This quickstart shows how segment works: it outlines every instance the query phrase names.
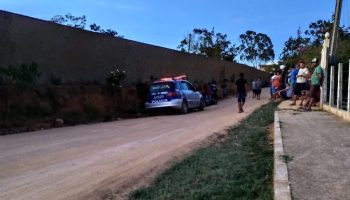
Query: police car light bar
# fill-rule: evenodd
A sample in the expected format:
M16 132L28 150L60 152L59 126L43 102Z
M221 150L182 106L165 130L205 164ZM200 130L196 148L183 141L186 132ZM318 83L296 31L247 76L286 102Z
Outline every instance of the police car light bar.
M185 75L179 75L181 76L171 77L173 78L169 77L164 77L159 80L164 81L179 80L187 80L187 76Z

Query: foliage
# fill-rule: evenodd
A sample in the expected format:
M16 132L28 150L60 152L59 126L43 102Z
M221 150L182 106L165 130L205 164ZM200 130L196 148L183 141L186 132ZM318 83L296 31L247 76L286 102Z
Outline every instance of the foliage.
M85 29L86 23L87 20L85 15L83 15L80 17L76 17L69 13L63 16L61 15L56 15L53 17L52 17L50 21L56 23L72 27L76 28ZM89 26L91 31L101 33L109 36L120 37L124 37L121 35L119 35L117 31L110 29L103 29L99 26L96 24L94 23Z
M99 26L94 23L90 25L90 30L92 31L101 33L106 35L118 37L124 37L120 35L118 35L118 32L111 29L107 29L105 30L103 29Z
M0 68L0 76L3 76L4 82L6 82L6 80L11 83L26 83L31 84L36 82L40 76L40 74L38 70L38 65L35 63L33 63L29 65L25 64L23 64L18 67L14 67L10 66L6 68Z
M269 64L267 65L260 65L260 69L266 72L271 73L275 71L277 70L275 69L279 69L279 65L277 64Z
M331 33L333 26L333 22L330 20L318 20L315 22L313 22L309 24L309 30L306 30L305 33L306 35L311 37L312 43L314 45L321 45L324 38L324 34L327 32ZM349 27L341 26L343 27L339 27L339 38L342 40L346 39L350 39L350 35L349 31L350 27Z
M333 24L330 20L318 20L315 22L313 22L309 24L309 30L306 30L305 33L306 36L310 36L312 41L312 44L315 45L321 45L324 38L324 34L327 32L331 32Z
M299 27L296 38L291 37L285 42L285 46L280 57L283 62L288 65L295 64L300 60L310 61L314 57L319 57L322 49L322 42L324 39L324 35L327 31L331 33L333 26L333 22L330 20L318 20L309 24L309 29L305 30L304 35L303 35ZM339 27L339 37L337 42L336 51L336 60L339 62L347 63L349 58L350 48L350 32L349 34L350 27L341 26L343 27Z
M344 63L349 63L350 55L350 38L346 39L342 39L341 42L338 43L338 47L336 57L336 59L340 62L346 64Z
M122 86L122 82L125 78L126 76L126 72L124 71L118 70L120 69L114 69L116 70L111 70L107 77L106 76L106 81L107 85L114 87L120 87Z
M51 17L51 21L56 23L65 25L76 28L84 29L86 24L86 17L87 16L83 15L80 17L76 17L69 13L63 16L59 15L55 15L52 19Z
M247 30L245 34L242 34L239 36L241 43L238 49L241 54L240 57L241 60L245 60L252 63L254 67L258 67L260 64L265 63L274 59L275 55L273 48L273 45L271 40L270 37L265 34L261 33L257 33L253 31L252 31Z
M192 155L176 164L158 176L154 182L148 187L139 189L132 194L130 199L225 199L273 199L273 187L272 183L273 173L273 148L268 138L268 132L266 128L269 124L273 123L274 113L277 104L273 103L269 103L256 111L238 126L230 129L228 135L222 140L212 145L198 150Z
M214 27L211 31L204 28L195 28L192 33L188 34L180 43L180 44L177 48L184 52L195 54L203 55L207 57L214 57L229 61L233 61L237 54L236 50L235 45L231 45L231 42L227 38L226 34L219 33L215 33Z
M285 47L284 47L280 58L286 62L288 62L288 60L298 59L297 57L304 52L306 48L310 45L310 40L309 38L305 38L302 36L302 32L300 28L300 26L297 32L297 36L296 38L290 37L285 43Z

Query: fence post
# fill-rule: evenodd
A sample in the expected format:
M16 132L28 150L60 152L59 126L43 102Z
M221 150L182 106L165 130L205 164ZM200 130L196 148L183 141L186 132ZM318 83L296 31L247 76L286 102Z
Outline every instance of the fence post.
M330 92L329 97L329 106L334 106L334 75L335 71L334 66L331 66L330 77L330 89L329 94Z
M342 79L343 71L343 65L344 64L340 63L338 65L338 77L337 98L337 109L342 109L342 87L343 83Z
M323 69L324 73L323 81L323 85L321 85L320 105L321 109L323 106L323 104L327 102L328 84L327 75L328 77L327 71L329 70L328 67L328 52L330 40L330 38L329 40L330 35L328 31L324 36L325 38L322 45L321 57L321 61L320 64Z
M324 68L323 71L323 83L321 88L320 103L322 109L323 105L324 104L327 102L328 83L328 68Z
M347 106L347 111L350 112L350 59L349 61L349 65L348 72L349 70L348 83L348 91Z

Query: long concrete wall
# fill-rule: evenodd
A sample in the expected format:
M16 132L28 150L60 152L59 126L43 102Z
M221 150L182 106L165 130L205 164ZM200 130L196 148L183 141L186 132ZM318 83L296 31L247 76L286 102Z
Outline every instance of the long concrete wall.
M267 78L268 74L245 65L184 53L173 50L120 38L106 36L101 34L65 26L45 21L0 10L0 67L6 67L10 65L17 66L21 64L29 64L33 62L38 63L41 74L40 82L49 82L51 77L60 78L63 83L68 82L77 83L87 81L94 81L103 82L110 70L116 67L127 72L127 81L133 82L139 79L144 80L148 80L150 76L159 77L167 75L171 75L187 74L190 80L207 81L213 79L221 81L224 78L230 79L234 74L237 79L239 72L244 72L248 79L259 76Z

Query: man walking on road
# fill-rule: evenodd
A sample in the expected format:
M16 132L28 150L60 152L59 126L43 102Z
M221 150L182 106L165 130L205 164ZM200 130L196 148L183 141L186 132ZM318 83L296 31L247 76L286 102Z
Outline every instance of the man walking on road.
M241 113L244 112L243 107L245 103L245 99L247 91L247 81L248 80L244 79L244 73L240 73L239 75L240 77L236 82L236 87L238 102L239 111L237 112Z

